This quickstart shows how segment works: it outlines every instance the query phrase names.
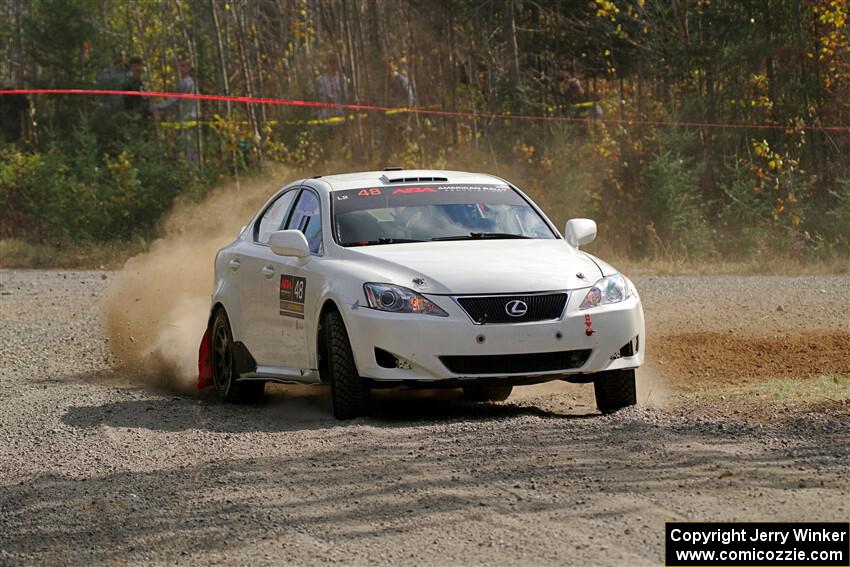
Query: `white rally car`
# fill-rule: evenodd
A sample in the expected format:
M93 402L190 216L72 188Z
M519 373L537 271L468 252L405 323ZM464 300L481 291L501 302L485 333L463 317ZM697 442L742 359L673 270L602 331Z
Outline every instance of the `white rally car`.
M255 399L263 393L265 382L330 384L334 416L343 419L369 414L372 387L461 387L470 400L506 400L514 386L560 379L578 383L594 382L597 406L604 414L636 403L635 372L644 360L644 316L639 296L631 281L604 262L577 248L595 239L596 223L586 219L570 219L563 238L542 211L514 185L494 176L464 172L390 169L383 171L317 177L295 181L276 192L232 242L217 253L209 324L200 347L199 387L214 385L219 398L230 401Z

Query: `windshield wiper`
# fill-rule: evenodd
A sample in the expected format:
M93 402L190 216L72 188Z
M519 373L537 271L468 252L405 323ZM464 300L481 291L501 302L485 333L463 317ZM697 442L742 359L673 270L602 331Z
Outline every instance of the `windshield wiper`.
M356 241L341 243L343 247L358 246L379 245L386 244L407 243L424 242L423 240L417 239L386 237L381 237L375 240L361 241Z
M532 237L511 233L485 232L471 232L467 235L459 235L440 237L435 237L430 240L435 241L464 240L487 239L528 239Z

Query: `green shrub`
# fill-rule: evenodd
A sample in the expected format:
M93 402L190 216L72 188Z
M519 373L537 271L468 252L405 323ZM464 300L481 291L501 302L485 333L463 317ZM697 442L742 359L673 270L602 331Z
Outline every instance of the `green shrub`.
M836 203L835 207L825 213L829 223L826 223L827 233L833 241L839 252L845 255L850 251L850 176L838 181L836 189L830 192Z
M710 254L714 249L712 232L706 221L703 201L700 193L699 184L702 168L678 149L682 145L680 137L673 136L661 140L661 148L644 167L641 174L642 196L640 201L641 217L646 231L645 250L655 257L685 256L693 258L701 258Z
M23 153L13 146L7 146L0 150L0 235L24 234L28 232L30 220L26 214L30 207L29 203L32 196L32 188L38 185L40 172L43 166L43 159L41 155Z
M83 139L73 151L55 144L42 153L24 153L9 146L0 152L0 235L52 241L95 241L104 242L152 236L158 222L171 207L178 194L195 196L203 193L201 182L190 168L176 160L171 148L145 139L132 142L116 155L97 155L98 144L85 142L87 134L81 133Z

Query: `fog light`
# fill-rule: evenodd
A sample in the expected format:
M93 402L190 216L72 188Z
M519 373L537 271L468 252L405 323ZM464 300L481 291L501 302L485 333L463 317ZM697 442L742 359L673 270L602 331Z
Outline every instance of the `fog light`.
M618 351L611 355L610 359L615 360L622 357L630 357L636 355L638 351L639 345L639 336L636 336L627 343L621 347Z

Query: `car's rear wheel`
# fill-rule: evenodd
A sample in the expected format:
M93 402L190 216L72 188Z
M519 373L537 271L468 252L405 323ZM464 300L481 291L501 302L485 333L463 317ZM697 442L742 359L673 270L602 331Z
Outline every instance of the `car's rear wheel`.
M216 393L221 400L228 402L250 403L258 401L264 395L265 382L259 381L236 382L239 376L236 367L232 333L226 313L223 309L218 309L214 317L211 335L211 362Z
M328 361L328 367L331 389L333 412L335 419L351 419L369 414L371 407L371 389L368 383L358 375L348 335L341 315L334 310L325 315L322 323L327 347Z
M464 396L468 401L478 402L497 401L503 401L507 399L512 392L513 386L509 384L476 384L476 385L463 386Z
M594 375L594 388L597 407L601 413L608 414L637 403L635 376L634 369L603 372Z

